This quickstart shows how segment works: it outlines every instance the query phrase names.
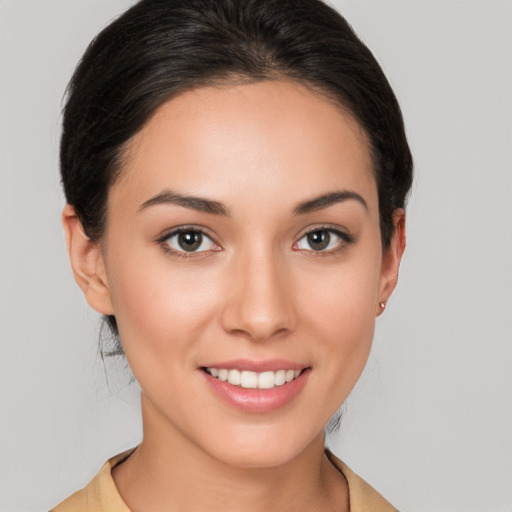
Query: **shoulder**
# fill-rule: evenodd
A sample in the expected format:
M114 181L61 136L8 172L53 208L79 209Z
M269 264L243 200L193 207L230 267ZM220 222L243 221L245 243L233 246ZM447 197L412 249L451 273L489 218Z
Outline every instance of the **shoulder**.
M325 451L329 459L334 465L345 477L347 481L349 490L350 512L398 512L396 508L389 503L386 499L365 481L355 473L345 464L328 450Z
M108 460L103 466L99 472L86 487L76 492L54 508L49 512L130 512L128 508L121 498L116 488L111 475L111 471L113 467L126 459L135 449L131 449L116 456Z

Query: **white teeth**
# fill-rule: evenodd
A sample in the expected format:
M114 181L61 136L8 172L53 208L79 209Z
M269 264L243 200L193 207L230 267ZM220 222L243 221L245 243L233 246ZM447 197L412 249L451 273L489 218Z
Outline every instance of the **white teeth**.
M228 373L228 382L233 385L240 385L241 381L241 376L239 371L235 369L231 369Z
M245 388L257 388L258 386L258 375L256 372L248 371L242 371L241 374L241 386Z
M285 379L287 383L293 380L295 376L295 374L294 370L287 370L285 375Z
M278 370L275 374L275 385L278 386L285 384L286 380L285 375L286 377L286 371L284 370Z
M227 381L233 385L239 385L244 388L249 388L270 389L277 386L280 386L292 381L300 375L301 371L292 369L286 370L282 369L277 371L267 371L259 373L245 370L241 371L237 369L229 369L207 368L207 372L212 376L217 378L222 381Z
M268 372L263 372L259 374L258 379L258 388L263 389L269 389L275 387L275 381L274 372L272 371L266 371Z

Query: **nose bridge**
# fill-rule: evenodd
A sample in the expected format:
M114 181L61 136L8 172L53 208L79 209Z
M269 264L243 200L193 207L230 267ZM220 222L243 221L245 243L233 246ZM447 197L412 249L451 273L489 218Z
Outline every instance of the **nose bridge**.
M290 284L287 275L286 266L282 256L268 243L253 244L249 247L245 247L234 256L234 262L230 283L231 292L223 314L224 328L231 332L245 333L255 340L265 340L280 332L293 329L294 318L290 296Z

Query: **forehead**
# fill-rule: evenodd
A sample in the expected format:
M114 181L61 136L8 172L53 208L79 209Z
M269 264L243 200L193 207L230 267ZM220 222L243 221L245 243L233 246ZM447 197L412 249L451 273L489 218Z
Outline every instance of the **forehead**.
M356 120L345 110L323 96L297 83L274 81L228 86L204 87L185 92L162 105L128 145L120 178L111 191L111 195L140 203L165 189L215 198L231 204L267 206L292 202L333 189L354 189L365 196L370 205L377 197L371 157L365 133Z

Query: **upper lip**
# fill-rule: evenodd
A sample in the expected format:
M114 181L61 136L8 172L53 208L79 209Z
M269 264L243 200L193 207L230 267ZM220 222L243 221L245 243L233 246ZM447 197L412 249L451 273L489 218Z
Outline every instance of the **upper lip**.
M207 368L228 369L235 369L243 371L252 371L260 373L266 371L270 371L287 370L291 369L296 370L302 370L309 365L282 359L271 359L258 361L245 359L237 359L233 360L210 363L202 367Z

